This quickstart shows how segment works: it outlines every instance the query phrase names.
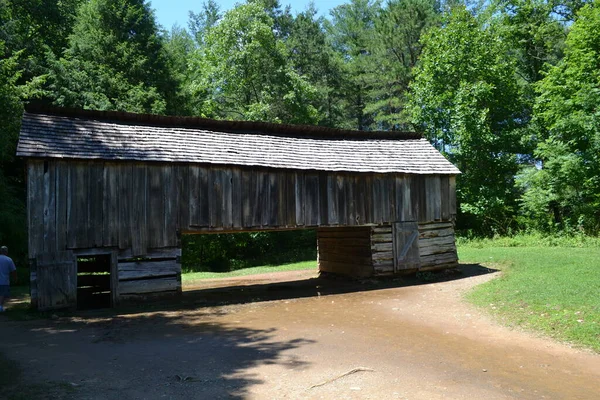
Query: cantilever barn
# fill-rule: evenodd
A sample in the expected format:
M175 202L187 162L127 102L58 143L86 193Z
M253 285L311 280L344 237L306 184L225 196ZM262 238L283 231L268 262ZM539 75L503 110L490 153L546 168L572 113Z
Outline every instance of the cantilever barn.
M426 140L413 133L349 131L310 126L296 126L251 122L216 121L207 119L59 109L37 109L24 113L17 154L27 159L29 252L31 263L31 295L34 306L41 310L65 307L110 307L126 300L181 293L180 243L182 234L316 228L319 271L358 277L390 275L411 271L453 267L457 262L453 225L456 213L455 178L459 171Z

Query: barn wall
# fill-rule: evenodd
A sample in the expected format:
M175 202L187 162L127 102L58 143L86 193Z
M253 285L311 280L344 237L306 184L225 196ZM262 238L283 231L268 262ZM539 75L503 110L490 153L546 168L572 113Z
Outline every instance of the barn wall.
M373 275L373 267L371 253L371 227L341 227L339 228L319 228L317 232L318 260L319 271L341 275L346 275L354 277L367 277Z
M421 223L452 220L455 214L454 177L435 175L429 176L394 174L361 174L255 169L228 167L126 162L30 160L28 170L29 255L74 249L110 248L119 250L119 257L143 256L160 249L177 249L180 245L179 232L205 232L332 226L387 225L394 221L417 221Z
M208 165L29 159L28 165L29 258L66 251L82 254L114 253L119 261L113 287L117 301L157 293L179 293L181 289L181 267L175 260L180 248L180 233L203 232L225 232L266 229L319 228L319 259L322 270L359 276L387 273L390 268L390 243L372 241L378 235L392 235L382 231L396 221L417 221L420 225L453 221L456 213L455 177L446 175L425 175L346 173L226 167ZM456 253L452 236L452 248L441 254L431 253L440 242L449 247L451 238L441 239L449 227L440 230L440 239L427 238L433 245L423 245L425 250L422 267L434 267L452 263ZM365 243L343 254L337 251L360 237L343 237L344 227L355 228L352 234L375 230ZM128 261L136 257L155 258L160 262L133 265Z

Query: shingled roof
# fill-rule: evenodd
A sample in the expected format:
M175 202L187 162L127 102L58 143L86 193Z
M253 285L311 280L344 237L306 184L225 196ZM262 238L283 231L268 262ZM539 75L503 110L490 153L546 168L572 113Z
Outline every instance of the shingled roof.
M361 132L318 127L275 124L254 122L221 121L186 117L165 117L141 114L58 109L30 110L24 114L17 152L18 157L31 157L77 159L124 160L155 162L199 163L309 170L388 173L392 172L422 174L458 174L459 170L449 162L426 140L414 133L386 132Z

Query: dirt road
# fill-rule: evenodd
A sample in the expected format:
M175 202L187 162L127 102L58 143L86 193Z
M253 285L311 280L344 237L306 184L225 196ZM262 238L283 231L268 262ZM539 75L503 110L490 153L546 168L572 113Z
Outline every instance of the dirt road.
M78 317L39 321L17 322L0 317L0 352L20 363L29 382L61 381L74 387L71 398L92 399L236 399L600 399L600 356L499 326L463 301L461 295L475 285L493 278L495 274L477 274L483 271L465 268L466 274L447 282L401 285L385 288L367 284L362 288L374 289L356 292L335 282L307 281L299 288L251 286L240 287L234 295L207 291L187 294L180 309L170 306L158 311L111 314L86 313ZM238 298L238 304L207 306L203 303L207 297L213 300ZM266 297L280 300L255 301Z

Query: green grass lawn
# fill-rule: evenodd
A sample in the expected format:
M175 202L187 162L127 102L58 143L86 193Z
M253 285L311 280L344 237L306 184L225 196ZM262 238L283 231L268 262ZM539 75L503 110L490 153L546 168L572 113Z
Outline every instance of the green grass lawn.
M477 242L459 246L459 256L462 263L478 263L487 267L500 269L504 272L501 277L479 286L466 296L470 301L496 315L505 323L543 332L553 337L588 347L600 352L600 248L593 244L582 247L553 247L545 245L532 247L500 247L506 243L499 242L495 245L493 241L484 244Z
M260 266L242 269L229 272L196 272L182 273L182 279L183 283L188 283L205 279L226 278L231 277L252 275L284 271L303 270L311 270L309 269L317 270L317 264L315 259L311 261L306 261L275 266L271 265Z

